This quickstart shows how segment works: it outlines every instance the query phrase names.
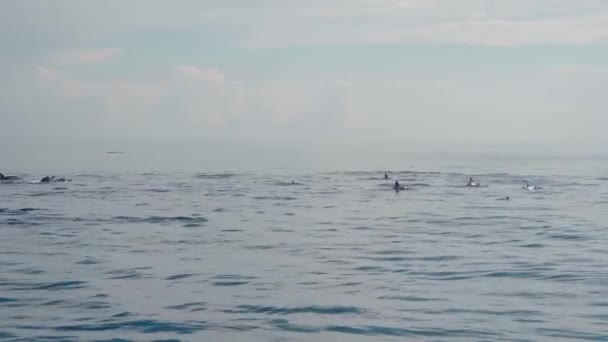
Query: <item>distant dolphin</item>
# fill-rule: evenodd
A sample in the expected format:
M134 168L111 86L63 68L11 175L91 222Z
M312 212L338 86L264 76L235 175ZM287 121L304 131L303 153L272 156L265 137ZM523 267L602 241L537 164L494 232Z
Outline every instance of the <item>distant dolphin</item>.
M16 180L20 178L17 176L5 176L4 174L0 173L0 179L1 181L5 181Z
M400 185L398 181L395 181L394 186L393 184L393 189L397 192L401 190L406 190L407 188L407 187Z
M470 176L468 183L465 185L468 187L480 187L480 184L474 181L472 176L471 178Z
M52 177L46 176L40 180L40 183L48 183L55 179L55 176L50 176Z
M521 187L524 189L529 191L540 190L542 189L542 187L534 185L530 185L528 181L525 181L525 186Z

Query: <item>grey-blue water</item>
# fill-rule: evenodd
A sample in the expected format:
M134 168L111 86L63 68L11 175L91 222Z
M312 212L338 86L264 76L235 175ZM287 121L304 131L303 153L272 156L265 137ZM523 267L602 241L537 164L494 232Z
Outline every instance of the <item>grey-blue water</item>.
M29 182L46 175L39 165L14 170L23 180L0 183L0 341L508 341L608 341L608 175L605 161L588 162L574 161L524 163L513 161L420 164L391 174L412 189L396 193L382 177L384 170L358 172L351 168L311 171L241 167L238 171L210 172L205 164L178 171L161 171L149 164L139 166L127 155L99 155L98 168L69 160L52 168L73 181L65 183L35 184ZM464 188L470 172L487 188ZM544 188L532 193L522 189L524 179Z

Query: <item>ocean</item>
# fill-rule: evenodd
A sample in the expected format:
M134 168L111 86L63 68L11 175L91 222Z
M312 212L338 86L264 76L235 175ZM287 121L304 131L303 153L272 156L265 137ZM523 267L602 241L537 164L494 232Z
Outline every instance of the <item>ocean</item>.
M3 174L17 174L21 180L0 183L0 341L577 341L608 341L608 160L588 158L431 158L381 154L366 159L354 152L351 156L292 153L287 149L280 152L198 154L193 147L187 151L109 154L99 151L29 154L30 158L4 155ZM34 181L50 174L72 180L39 184ZM464 186L471 175L484 186L475 189ZM542 186L541 191L522 190L523 181ZM391 187L395 178L409 190L396 192ZM392 180L382 179L388 169Z

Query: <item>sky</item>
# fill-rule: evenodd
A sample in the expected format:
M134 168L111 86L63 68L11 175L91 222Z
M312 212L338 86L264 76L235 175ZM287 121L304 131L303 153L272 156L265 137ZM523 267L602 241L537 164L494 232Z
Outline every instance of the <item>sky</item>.
M203 139L222 141L337 144L389 144L393 146L489 146L503 148L539 146L557 151L572 149L602 151L608 143L608 114L608 0L254 0L117 0L95 1L67 0L4 0L0 4L0 136L25 141L108 139Z

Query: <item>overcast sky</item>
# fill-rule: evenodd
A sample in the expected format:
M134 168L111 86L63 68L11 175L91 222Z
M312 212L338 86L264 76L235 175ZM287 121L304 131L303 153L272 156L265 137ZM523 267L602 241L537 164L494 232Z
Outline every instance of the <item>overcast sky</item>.
M321 140L456 143L524 143L560 146L582 145L600 148L608 144L608 0L279 0L116 0L94 1L70 0L1 0L0 11L0 135L27 139L157 137L292 141L316 137Z

